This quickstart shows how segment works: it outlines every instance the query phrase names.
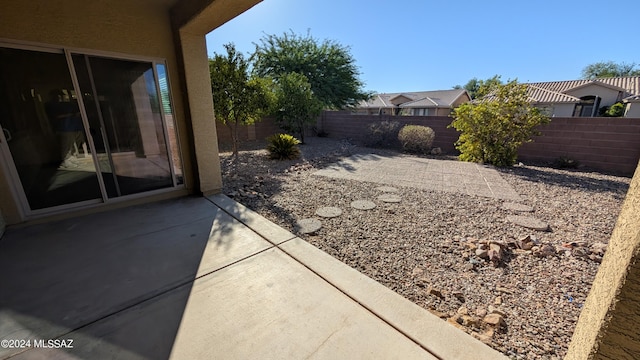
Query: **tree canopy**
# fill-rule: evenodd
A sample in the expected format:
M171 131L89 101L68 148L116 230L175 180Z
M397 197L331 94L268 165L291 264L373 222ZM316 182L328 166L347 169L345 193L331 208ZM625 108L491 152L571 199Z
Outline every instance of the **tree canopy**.
M539 124L549 123L549 118L541 114L529 101L526 85L517 83L515 80L503 85L496 85L490 95L478 103L465 103L454 110L453 115L454 120L450 126L461 132L455 147L461 152L460 160L487 163L499 166L506 166L513 165L517 159L518 148L525 142L531 141L531 136L539 134L535 129Z
M341 109L355 106L359 101L368 99L370 95L362 89L364 84L359 78L359 72L354 59L350 53L349 48L330 40L319 41L310 35L300 36L290 32L280 36L272 35L266 35L257 43L252 57L254 65L253 73L258 76L270 76L276 80L291 73L297 73L305 76L315 97L320 101L325 108L336 109Z
M585 79L608 78L613 77L640 76L640 67L635 63L618 63L611 61L599 62L588 65L582 70L582 78Z
M249 63L242 53L237 52L234 45L230 43L224 45L227 55L214 54L214 58L209 60L209 66L215 117L230 129L232 138L232 150L235 158L238 153L238 125L249 125L261 119L262 115L266 114L273 105L274 97L268 85L268 79L249 77Z
M470 79L464 86L458 85L454 86L454 89L466 89L472 99L476 99L484 96L488 94L494 86L499 85L503 83L500 76L496 74L492 77L485 80L474 78Z

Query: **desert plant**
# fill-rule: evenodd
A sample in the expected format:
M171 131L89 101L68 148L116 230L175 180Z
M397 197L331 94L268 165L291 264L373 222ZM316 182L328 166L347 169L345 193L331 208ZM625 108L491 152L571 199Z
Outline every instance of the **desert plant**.
M564 169L575 169L579 167L580 165L579 161L568 157L562 156L560 157L559 157L553 162L553 166L557 168Z
M435 133L431 128L425 126L415 125L406 125L399 131L398 138L402 146L403 150L410 152L425 154L429 152L433 144Z
M503 85L496 85L491 93L481 101L474 103L465 103L454 110L453 115L454 120L448 127L453 127L461 133L459 138L455 145L461 154L459 158L464 161L487 163L499 166L511 166L516 162L519 148L523 143L530 142L533 135L540 135L540 132L536 129L539 125L548 123L549 119L530 103L526 85L512 81Z
M389 147L393 148L398 146L398 135L401 125L398 121L381 121L372 123L366 128L364 142L366 146L377 147Z
M299 157L300 153L298 146L301 142L293 136L286 134L275 134L267 139L268 142L267 149L269 153L269 157L272 159L284 160L285 159L295 159Z

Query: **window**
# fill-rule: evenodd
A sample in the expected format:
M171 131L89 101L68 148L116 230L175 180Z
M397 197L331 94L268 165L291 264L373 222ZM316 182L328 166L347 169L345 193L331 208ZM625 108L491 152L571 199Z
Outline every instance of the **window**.
M579 98L581 99L580 103L576 104L573 116L576 117L592 117L596 115L598 107L599 107L600 99L598 96L594 96L586 96Z

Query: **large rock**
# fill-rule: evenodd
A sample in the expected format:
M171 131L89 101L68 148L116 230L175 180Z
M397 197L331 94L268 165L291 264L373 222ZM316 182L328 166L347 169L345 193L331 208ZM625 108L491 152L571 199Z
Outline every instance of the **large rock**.
M515 215L507 216L507 220L517 225L527 228L540 231L549 231L549 226L547 223L535 218L526 216Z

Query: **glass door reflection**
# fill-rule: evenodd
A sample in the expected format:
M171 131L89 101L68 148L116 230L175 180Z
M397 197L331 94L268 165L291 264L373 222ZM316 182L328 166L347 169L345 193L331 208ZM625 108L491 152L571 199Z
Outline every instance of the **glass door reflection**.
M87 147L87 137L81 116L76 92L73 85L65 55L61 52L44 52L0 47L0 124L5 142L10 154L28 205L31 210L35 210L100 199L101 195L94 164Z
M107 194L109 198L173 186L173 181L162 120L161 108L152 63L135 61L122 60L93 56L74 54L73 61L84 102L91 133L94 139L100 171L103 177Z

